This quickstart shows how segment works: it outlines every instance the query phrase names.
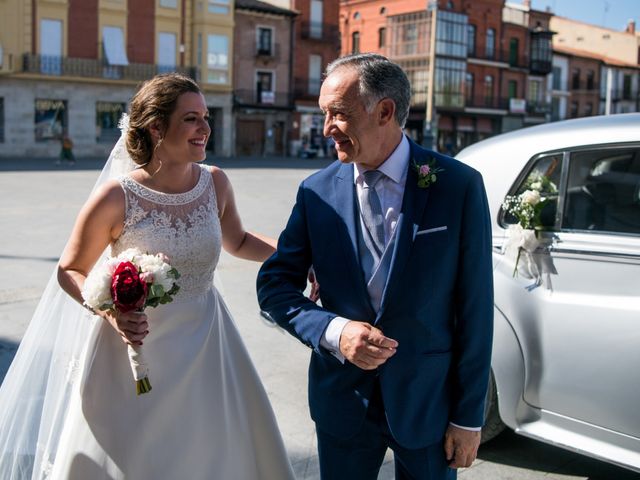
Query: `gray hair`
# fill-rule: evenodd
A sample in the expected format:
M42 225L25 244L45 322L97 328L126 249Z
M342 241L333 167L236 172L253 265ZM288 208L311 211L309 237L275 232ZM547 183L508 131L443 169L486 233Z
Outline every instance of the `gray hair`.
M410 83L402 68L382 55L370 53L354 54L341 57L335 60L328 65L325 72L325 77L342 67L348 67L356 70L359 77L359 93L365 103L365 107L369 113L382 98L389 98L394 101L396 109L395 118L400 127L404 128L409 112L411 92Z

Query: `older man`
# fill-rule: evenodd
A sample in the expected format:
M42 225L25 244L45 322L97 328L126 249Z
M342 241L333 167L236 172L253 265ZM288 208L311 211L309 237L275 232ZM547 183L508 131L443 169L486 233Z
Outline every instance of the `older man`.
M287 226L280 237L277 251L263 266L258 277L259 303L278 323L312 349L309 373L309 405L316 426L322 479L376 479L387 448L394 450L396 479L455 479L455 468L469 466L477 456L490 363L493 309L491 230L485 192L480 173L450 158L421 148L402 134L410 102L410 84L401 68L380 55L362 54L340 58L328 66L318 102L325 116L324 134L334 140L338 161L302 182ZM303 297L306 273L312 264L319 282L322 307Z

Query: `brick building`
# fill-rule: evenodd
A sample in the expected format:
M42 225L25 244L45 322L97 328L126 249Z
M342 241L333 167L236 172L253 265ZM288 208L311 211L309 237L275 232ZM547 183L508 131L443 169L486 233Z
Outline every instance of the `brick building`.
M234 93L235 155L285 155L292 122L293 98L292 80L293 52L292 44L296 13L258 0L235 0L234 67Z
M552 67L551 34L548 28L550 13L532 10L528 4L505 4L503 0L441 0L429 2L428 8L420 1L391 2L382 0L342 0L341 8L342 53L371 51L386 55L402 66L412 83L412 103L406 130L414 139L448 153L455 153L466 145L495 134L546 120L550 111L546 89L546 77Z
M70 135L78 155L107 155L118 135L117 121L140 82L160 72L180 71L198 80L203 90L210 110L213 133L208 148L218 155L231 155L232 105L232 71L229 59L233 56L233 10L231 0L209 0L205 3L174 0L38 0L29 1L7 0L0 3L0 155L37 156L56 156L60 148L60 137Z

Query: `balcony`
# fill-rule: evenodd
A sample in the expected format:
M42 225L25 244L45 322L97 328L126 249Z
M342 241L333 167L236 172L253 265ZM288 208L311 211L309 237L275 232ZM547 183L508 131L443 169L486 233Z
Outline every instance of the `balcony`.
M464 106L472 108L492 109L499 110L509 110L510 99L505 97L488 96L480 95L476 95L474 96L465 98Z
M322 79L310 79L307 77L296 77L294 80L294 94L296 99L305 100L317 101L319 96L320 88L322 83Z
M553 65L551 60L533 59L535 60L531 60L529 68L531 74L540 75L546 75L552 72Z
M173 67L151 64L131 64L123 66L117 65L108 65L104 60L62 57L28 54L23 54L22 59L22 65L17 68L17 72L57 77L78 77L100 79L134 81L140 81L148 79L159 73L173 71L182 73L198 81L199 73L197 67Z
M301 31L301 37L304 39L315 40L322 42L331 44L340 45L340 33L337 25L326 23L305 21L300 23Z
M278 42L269 46L260 45L256 45L255 53L255 57L262 60L268 60L279 61L281 56L280 45Z
M261 108L270 108L285 109L292 108L292 96L290 92L280 92L264 91L258 92L257 90L239 89L234 91L234 102L235 106Z
M570 85L572 91L580 91L593 92L599 90L599 83L592 80L579 80L576 78L572 78Z

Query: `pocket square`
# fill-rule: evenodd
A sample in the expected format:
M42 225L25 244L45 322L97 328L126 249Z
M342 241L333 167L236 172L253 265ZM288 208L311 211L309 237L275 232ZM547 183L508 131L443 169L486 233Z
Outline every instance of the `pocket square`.
M417 230L417 226L415 226L414 235L414 239L419 235L421 235L433 233L447 230L447 226L443 226L426 229L419 231Z

